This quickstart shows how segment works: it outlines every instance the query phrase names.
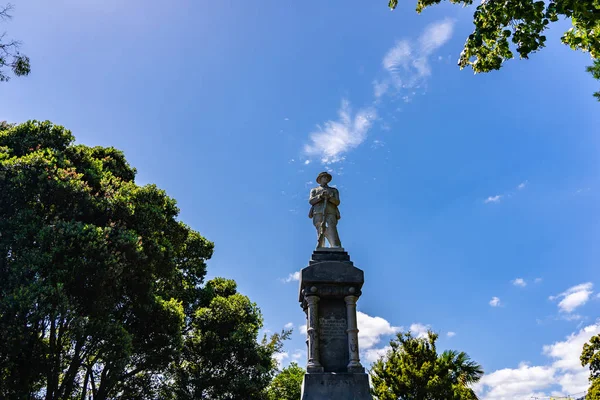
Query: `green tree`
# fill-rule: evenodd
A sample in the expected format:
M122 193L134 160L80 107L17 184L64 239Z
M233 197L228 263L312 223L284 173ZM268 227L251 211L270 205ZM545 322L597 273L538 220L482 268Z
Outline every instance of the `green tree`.
M600 399L600 334L592 337L588 343L584 344L583 351L580 358L582 366L589 366L590 372L589 380L590 384L586 398L588 400Z
M74 145L71 133L60 126L32 121L0 131L0 398L85 399L88 392L96 399L113 398L140 374L158 374L175 358L181 346L185 312L199 302L198 286L205 276L205 260L211 257L213 245L176 219L178 212L175 201L154 185L138 186L134 183L135 170L128 165L122 153L115 149Z
M264 399L264 391L272 379L277 367L274 354L282 349L282 341L288 338L292 331L284 331L280 334L272 335L269 340L265 335L260 343L257 339L263 324L260 309L245 296L238 294L235 281L218 278L208 282L200 305L191 318L185 338L181 358L172 364L167 381L169 382L163 389L163 398L171 398L179 400L207 398L215 400L256 399Z
M511 47L515 48L520 57L527 59L529 55L543 48L547 39L544 33L551 23L558 21L562 17L570 19L573 26L561 37L562 42L575 50L588 51L595 62L595 72L599 69L597 62L600 57L600 0L595 0L485 0L478 5L474 14L474 31L467 39L463 50L460 55L458 63L461 69L470 65L475 72L486 72L499 69L503 62L514 57ZM420 13L429 6L441 3L444 0L417 0L416 11ZM474 0L448 0L453 4L471 5ZM399 0L389 0L389 8L396 9Z
M259 343L256 339L262 322L259 308L236 291L235 281L215 279L202 286L206 270L205 261L211 257L214 245L178 220L176 202L154 185L138 186L134 181L136 171L128 165L123 154L114 148L90 147L73 144L74 139L70 132L49 122L31 121L20 125L0 123L0 399L155 399L174 382L186 382L194 393L208 392L213 399L254 397L239 394L260 392L267 386L276 368L272 357L289 333L274 336Z
M299 400L301 395L301 387L305 371L303 368L299 367L297 363L292 362L286 367L281 370L275 377L267 389L267 400Z
M380 400L435 400L439 399L456 400L474 400L478 399L470 386L478 381L484 373L481 366L470 359L465 352L446 351L438 355L435 342L439 336L430 331L425 338L413 337L411 333L399 333L396 338L390 342L391 349L380 359L373 364L371 375L373 395Z
M598 60L594 60L594 64L591 66L587 67L587 71L592 74L592 75L595 79L600 80L600 59L596 59ZM599 102L600 100L600 90L596 92L595 91L594 95L598 100Z
M7 67L17 76L22 76L30 74L30 61L28 57L20 53L19 50L21 44L19 41L7 39L5 37L5 32L0 35L0 82L9 80L10 78L5 69ZM14 9L10 3L4 6L0 6L0 22L4 22L11 19L12 15L9 13Z

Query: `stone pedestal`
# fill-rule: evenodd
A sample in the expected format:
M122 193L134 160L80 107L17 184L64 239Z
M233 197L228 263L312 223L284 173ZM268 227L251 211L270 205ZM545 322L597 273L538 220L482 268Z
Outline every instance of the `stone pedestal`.
M301 400L371 400L368 377L359 359L358 332L356 313L356 303L361 294L361 289L364 282L364 272L353 265L347 252L340 248L318 248L313 254L308 266L301 271L299 301L307 316L307 351L308 355L307 370L302 386Z

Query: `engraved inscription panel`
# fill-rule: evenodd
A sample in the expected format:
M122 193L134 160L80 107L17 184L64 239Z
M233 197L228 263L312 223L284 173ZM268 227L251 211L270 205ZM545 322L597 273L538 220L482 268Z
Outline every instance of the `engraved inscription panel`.
M325 318L324 317L320 318L319 323L320 333L321 337L336 338L346 338L347 323L347 319L338 319L333 316Z
M335 387L344 386L352 387L353 386L355 382L353 380L347 379L340 379L338 380L329 380L325 381L325 386Z
M349 360L347 325L347 315L345 302L341 299L324 299L319 302L318 326L319 339L320 361L324 368L325 372L347 372L347 367Z

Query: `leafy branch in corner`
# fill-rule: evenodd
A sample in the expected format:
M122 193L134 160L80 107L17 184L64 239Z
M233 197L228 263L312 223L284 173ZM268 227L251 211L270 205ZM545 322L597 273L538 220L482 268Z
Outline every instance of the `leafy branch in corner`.
M474 32L468 36L458 61L460 69L470 66L475 73L499 70L504 62L513 58L515 49L521 59L528 59L530 54L538 51L545 47L546 38L544 34L551 24L562 19L570 19L572 26L561 36L561 41L572 49L589 53L594 63L587 69L596 79L600 79L600 0L483 0L477 6L473 16ZM420 13L427 7L440 3L445 0L417 0L416 12ZM468 6L473 4L473 0L448 0L452 3ZM393 11L398 5L398 0L389 0L388 5ZM594 94L600 101L600 91Z
M20 53L19 51L21 44L19 41L6 38L6 32L3 32L0 36L0 82L7 81L11 78L10 77L4 68L9 68L17 76L27 76L30 72L30 62L29 57ZM5 5L7 6L0 7L0 22L5 22L12 19L11 11L13 10L13 6L10 4Z

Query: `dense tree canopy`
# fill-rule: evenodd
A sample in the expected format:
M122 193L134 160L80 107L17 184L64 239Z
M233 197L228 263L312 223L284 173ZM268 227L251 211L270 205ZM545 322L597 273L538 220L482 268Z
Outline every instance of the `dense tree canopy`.
M20 125L0 124L0 399L152 399L161 391L174 392L173 383L189 382L196 392L208 390L213 399L235 398L218 395L218 391L255 391L265 388L275 368L271 355L281 347L281 336L277 335L261 343L256 340L262 321L258 307L237 292L233 281L217 279L202 287L206 269L205 261L212 256L213 244L178 220L176 202L154 185L139 186L134 183L135 172L117 149L76 145L70 132L49 122L31 121ZM168 377L165 371L177 371L176 379Z
M177 400L209 399L213 400L264 399L265 389L272 379L277 367L276 361L272 356L282 348L282 340L287 338L292 331L285 331L270 338L263 337L262 343L256 340L262 325L262 319L259 309L246 297L237 293L235 281L218 278L208 282L200 305L190 319L189 330L185 335L183 351L178 362L173 363L168 374L168 383L164 389L161 398Z
M448 351L438 354L435 343L439 335L429 331L427 337L421 338L414 337L409 333L398 333L397 338L390 342L391 349L379 360L374 363L371 372L373 395L379 400L473 400L478 399L470 385L477 383L483 374L481 366L471 360L465 352Z
M470 65L475 72L486 72L499 69L503 62L514 57L512 46L521 58L528 58L530 54L539 50L545 46L546 38L544 33L551 23L563 18L571 19L572 26L561 38L562 42L573 49L589 52L593 60L600 59L600 0L484 0L478 5L474 14L474 31L467 39L463 50L460 55L458 64L462 68ZM441 3L444 0L418 0L416 9L419 13L429 6ZM467 5L473 4L473 0L448 0L452 3ZM396 9L399 0L389 0L389 8ZM591 71L598 80L600 67L595 61L595 74Z
M301 395L301 387L305 372L303 368L299 367L297 363L292 362L280 372L275 377L267 389L267 400L299 400Z
M586 398L588 400L600 399L600 335L593 336L588 343L584 344L583 351L580 359L581 359L582 366L589 366L590 372L590 378L589 376L590 386Z
M30 62L28 57L19 52L20 42L6 38L6 33L0 33L0 82L9 80L9 76L5 69L6 68L10 69L17 76L22 76L30 74ZM8 4L4 6L0 6L0 22L5 22L13 17L10 14L13 8L11 4Z

